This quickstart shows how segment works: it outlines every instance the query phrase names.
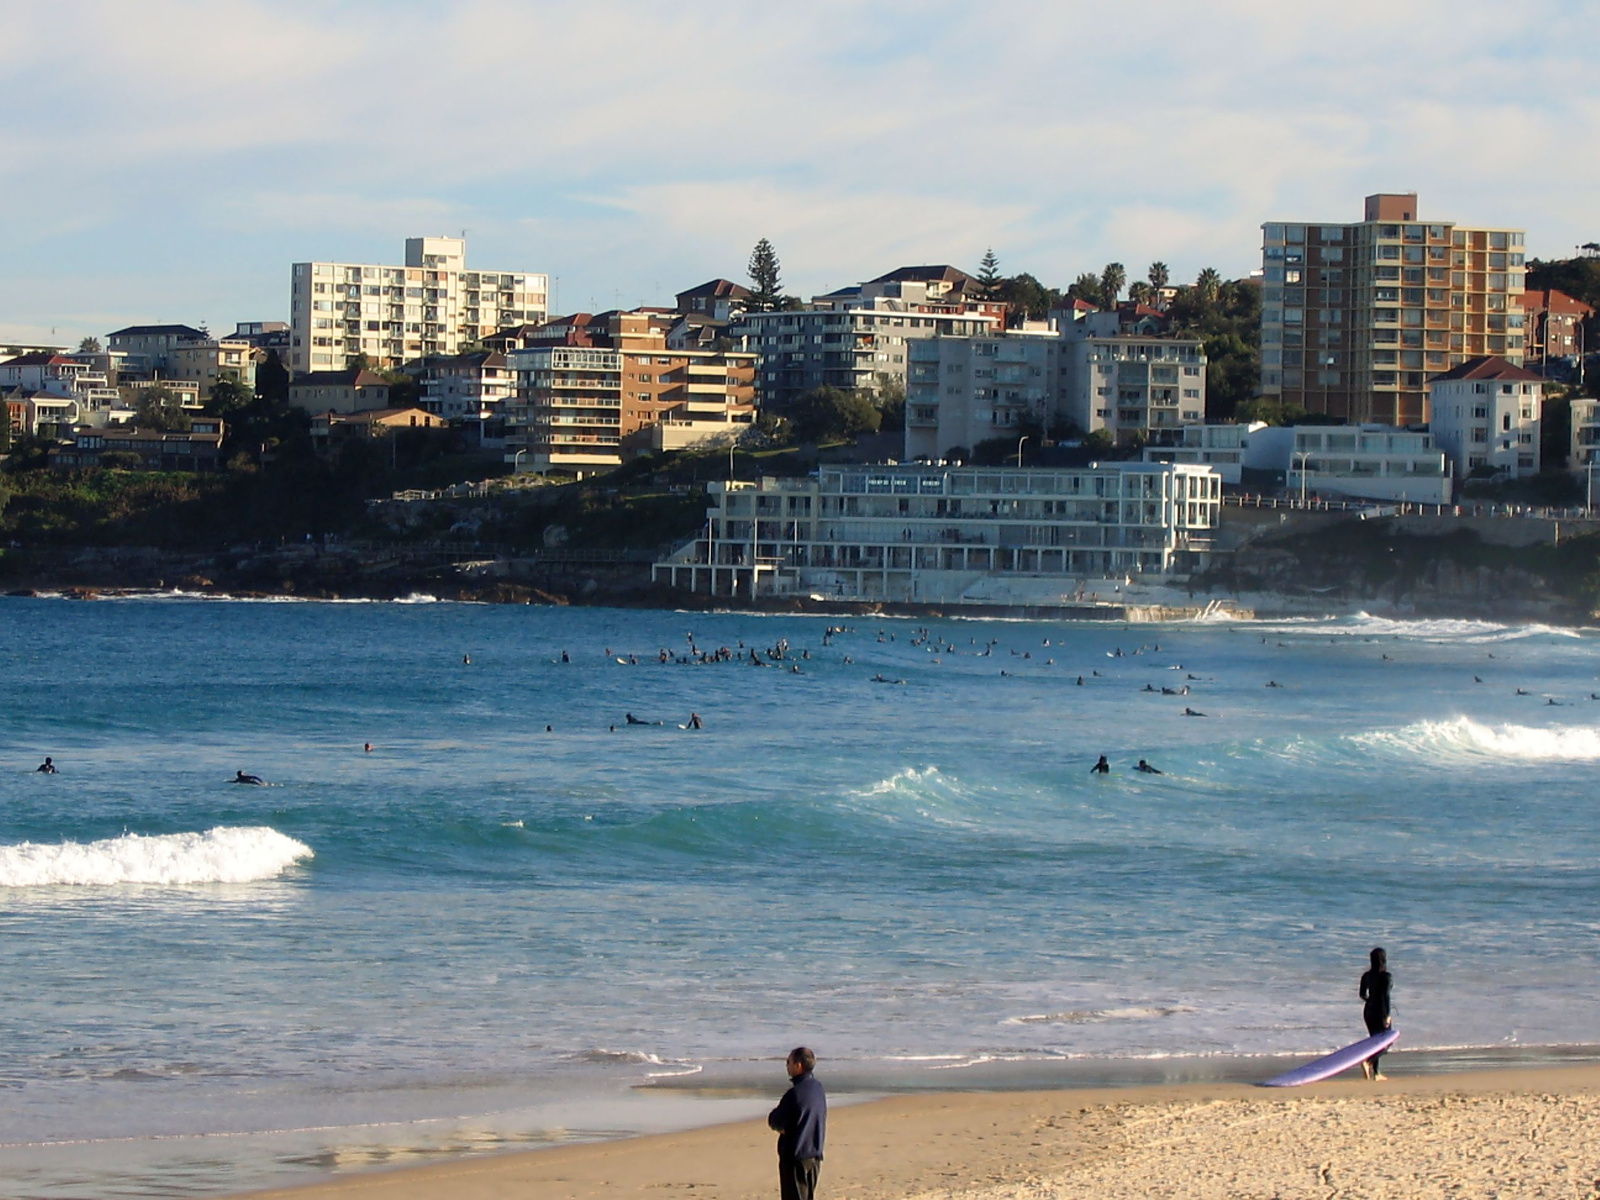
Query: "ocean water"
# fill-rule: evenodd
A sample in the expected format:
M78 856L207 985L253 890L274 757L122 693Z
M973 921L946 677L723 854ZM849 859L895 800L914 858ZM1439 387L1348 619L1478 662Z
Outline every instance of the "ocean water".
M1209 1062L1325 1051L1363 1034L1355 986L1371 945L1389 948L1402 1046L1472 1054L1564 1052L1600 1039L1599 635L1544 627L1370 618L1151 626L791 617L417 603L247 603L177 596L109 601L0 599L0 1196L206 1195L369 1167L743 1116L765 1108L790 1045L814 1045L824 1077L855 1088L1000 1086L1124 1068L1171 1074ZM659 664L660 648L681 654L729 646L740 662ZM791 660L758 670L743 656L783 639ZM271 781L265 789L228 783L241 768ZM32 773L48 753L61 773Z

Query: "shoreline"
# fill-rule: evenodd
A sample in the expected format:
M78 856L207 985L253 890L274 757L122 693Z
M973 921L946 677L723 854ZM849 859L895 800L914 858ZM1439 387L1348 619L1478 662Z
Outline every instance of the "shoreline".
M0 598L88 601L138 599L155 599L250 603L328 603L332 604L449 603L692 612L708 614L813 617L1080 623L1088 625L1143 624L1161 625L1248 624L1256 622L1337 620L1363 616L1402 621L1456 620L1511 625L1525 624L1575 630L1597 627L1596 615L1577 612L1530 612L1514 605L1510 610L1397 606L1377 600L1307 603L1302 598L1272 593L1249 593L1240 598L1210 597L1207 602L1217 606L1212 614L1182 613L1167 606L1155 606L1160 615L1130 614L1142 605L1107 605L1103 616L1086 606L1070 607L919 604L896 602L772 598L757 602L733 603L728 598L679 593L647 596L599 594L576 598L503 583L479 587L421 579L396 587L272 591L204 585L95 585L78 582L54 584L33 582L0 590Z
M862 1200L961 1195L976 1200L1070 1194L1119 1197L1169 1193L1198 1197L1352 1195L1387 1197L1494 1193L1586 1195L1597 1172L1590 1147L1600 1119L1600 1063L1393 1075L1383 1085L1345 1078L1282 1091L1223 1081L1009 1091L949 1091L835 1103L820 1193ZM691 1193L716 1199L774 1194L772 1135L758 1119L667 1133L496 1154L347 1175L283 1188L235 1193L253 1200L317 1200L352 1197L404 1200L443 1195L462 1200L530 1194L554 1198Z

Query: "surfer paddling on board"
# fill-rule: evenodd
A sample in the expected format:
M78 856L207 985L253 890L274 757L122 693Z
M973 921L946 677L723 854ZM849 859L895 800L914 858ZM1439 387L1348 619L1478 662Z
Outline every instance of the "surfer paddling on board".
M266 786L265 781L258 776L251 774L247 774L241 770L236 772L236 777L231 783L258 786Z
M1376 1035L1390 1028L1392 1021L1390 1006L1392 979L1387 967L1386 952L1382 947L1370 951L1370 969L1361 976L1358 993L1364 1002L1363 1015L1369 1034ZM1362 1063L1363 1074L1371 1081L1386 1081L1378 1067L1382 1054L1381 1050Z
M1136 770L1141 773L1158 775L1163 773L1158 769L1150 765L1146 760L1141 758L1138 763Z

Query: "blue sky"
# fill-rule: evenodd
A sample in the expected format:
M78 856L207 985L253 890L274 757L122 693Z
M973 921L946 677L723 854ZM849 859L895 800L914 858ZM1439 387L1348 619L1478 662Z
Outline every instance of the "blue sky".
M1527 228L1530 253L1556 257L1600 236L1599 4L1559 1L1266 3L897 2L730 4L155 0L0 0L0 162L0 340L72 340L132 322L285 319L293 260L398 261L406 235L469 232L469 264L557 276L560 310L669 302L672 292L718 275L739 279L757 237L776 243L788 289L809 296L912 262L950 262L971 270L990 244L1007 272L1026 270L1059 287L1115 258L1136 278L1158 257L1182 280L1208 265L1234 276L1255 267L1263 219L1356 219L1368 191L1418 190L1422 215Z

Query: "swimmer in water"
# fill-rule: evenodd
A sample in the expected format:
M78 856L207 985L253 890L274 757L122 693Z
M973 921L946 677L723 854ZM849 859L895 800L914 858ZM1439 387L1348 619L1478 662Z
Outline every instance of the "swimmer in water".
M54 774L58 773L51 757L47 755L42 764L36 768L35 773Z
M369 742L364 743L364 753L371 753L373 750L373 745Z
M1271 689L1281 688L1283 686L1274 680L1269 680L1265 687Z
M698 730L703 729L703 722L701 717L695 712L691 712L687 728L694 730Z
M1151 774L1162 774L1163 772L1152 766L1145 760L1141 758L1138 763L1136 770L1142 773Z
M1095 765L1091 768L1090 773L1097 773L1103 775L1107 775L1111 772L1106 755L1101 755Z
M464 665L471 665L472 661L469 653L464 655L462 660Z
M1188 707L1187 706L1182 714L1188 717L1205 717L1208 715Z
M1083 677L1079 675L1076 680L1076 686L1085 686L1085 682Z
M1147 683L1141 691L1148 692L1155 692L1157 689L1151 684Z
M236 772L236 777L232 782L236 784L241 784L259 786L265 786L265 781L256 775L249 775L240 770Z

